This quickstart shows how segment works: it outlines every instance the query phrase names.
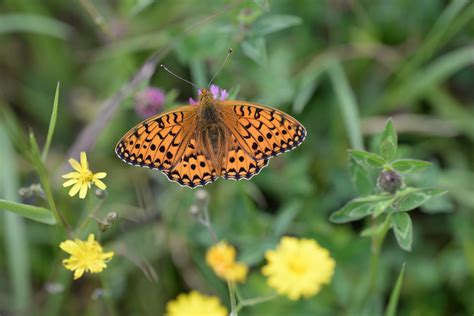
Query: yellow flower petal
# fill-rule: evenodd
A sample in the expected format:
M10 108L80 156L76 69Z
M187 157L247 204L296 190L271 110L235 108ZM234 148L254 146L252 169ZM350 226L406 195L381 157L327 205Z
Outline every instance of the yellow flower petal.
M299 239L291 237L283 237L280 242L276 250L269 250L265 255L267 263L262 269L263 274L268 277L268 282L269 286L277 290L277 293L287 295L291 300L296 300L302 297L309 297L317 294L323 285L330 283L335 267L335 262L330 256L329 252L314 241L310 239Z
M106 187L105 183L100 180L96 179L95 178L94 183L99 189L104 190L106 189Z
M68 259L64 259L63 262L64 267L69 270L74 271L74 279L80 278L85 272L94 273L98 273L103 271L107 267L106 262L110 260L113 256L113 252L104 253L100 244L95 239L94 235L90 234L86 241L77 239L73 240L67 240L59 244L59 248L71 255Z
M76 179L70 179L68 180L63 183L63 187L67 187L72 185L78 182L80 180Z
M85 152L81 152L80 155L80 163L82 168L85 169L89 169L88 165L87 156Z
M85 152L80 152L80 163L74 159L69 159L69 162L76 171L68 173L62 176L64 178L69 180L63 183L63 187L74 186L69 190L69 195L73 196L79 193L79 198L83 199L86 197L88 189L90 189L93 184L103 190L107 189L105 183L100 180L108 175L104 172L99 172L95 174L90 170L88 165L87 156Z
M88 186L87 184L82 184L80 188L79 194L79 198L83 199L85 198L87 194Z
M70 172L70 173L63 175L62 174L62 178L68 179L71 178L76 178L80 177L81 173L79 172Z
M106 177L107 175L107 173L105 172L97 172L99 173L95 173L94 176L95 179L101 179Z
M73 168L75 170L80 173L82 173L83 169L77 160L76 160L72 158L71 157L68 161L69 163Z
M81 184L82 183L78 182L70 189L69 194L71 196L72 196L76 195L81 188Z
M226 308L222 306L217 297L210 296L204 295L195 291L193 291L187 294L180 294L176 299L172 301L167 303L166 310L166 316L227 316L228 312Z

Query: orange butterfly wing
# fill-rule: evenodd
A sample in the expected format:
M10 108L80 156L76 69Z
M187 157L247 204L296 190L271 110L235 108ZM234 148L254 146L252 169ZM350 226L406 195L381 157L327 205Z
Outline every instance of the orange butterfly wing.
M223 158L222 168L219 172L213 167L211 162L198 145L195 138L196 122L196 111L199 106L193 105L180 107L174 110L148 118L131 129L118 143L115 150L117 155L124 161L132 165L157 169L163 172L169 180L191 188L205 185L214 181L220 176L226 179L250 179L268 165L268 159L296 147L304 140L306 132L303 126L295 119L281 111L261 105L242 101L220 101L217 106L222 107L223 122L232 131L232 138L228 153Z
M262 159L257 161L244 150L240 147L238 142L234 135L233 137L234 142L234 146L228 153L225 159L221 172L221 176L226 179L240 180L241 179L250 179L254 176L258 174L262 169L268 165L268 159Z
M232 132L237 141L240 148L256 161L273 157L277 155L293 149L302 143L306 135L306 131L302 124L289 115L279 110L258 104L242 101L232 101L220 101L219 104L224 108L224 120L227 126Z
M179 183L181 185L192 188L203 186L214 181L220 176L212 166L211 162L197 147L195 138L191 138L190 142L189 142L183 155L172 169L163 171L167 176L169 180Z
M164 172L171 169L183 155L193 134L195 123L196 106L183 106L171 111L153 116L145 120L138 124L123 136L116 146L115 151L118 156L124 161L132 165L151 168L160 170Z

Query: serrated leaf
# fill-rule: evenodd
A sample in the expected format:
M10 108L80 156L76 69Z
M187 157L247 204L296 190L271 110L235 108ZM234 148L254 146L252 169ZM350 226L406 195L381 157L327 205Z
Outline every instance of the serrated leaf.
M246 40L241 43L242 50L245 55L261 66L265 66L267 62L266 46L265 41L266 40L262 37L255 38Z
M396 131L390 118L386 124L384 131L382 135L380 146L380 154L386 161L390 161L394 159L396 155L397 150L397 146L398 140Z
M432 165L432 163L426 161L411 159L399 159L392 162L390 166L400 173L412 173L419 172L424 170L428 167Z
M302 18L297 16L292 15L278 14L273 15L267 15L262 17L255 22L252 28L252 32L251 33L253 36L260 37L294 26L298 25L302 23Z
M388 200L392 198L390 196L382 195L371 195L366 197L358 198L354 199L349 202L341 209L335 212L330 216L330 220L335 223L345 223L357 220L369 215L373 213L379 202Z
M408 211L414 209L418 207L433 197L442 195L446 193L446 190L431 188L413 189L415 188L407 188L407 189L400 191L397 194L398 211Z
M407 251L411 251L411 249L413 238L413 231L412 222L410 217L407 212L395 212L393 215L393 229L397 242L402 249Z
M379 168L383 167L385 163L384 159L380 156L376 154L361 150L351 149L353 150L349 150L350 153L353 159L358 163L365 167L372 167Z

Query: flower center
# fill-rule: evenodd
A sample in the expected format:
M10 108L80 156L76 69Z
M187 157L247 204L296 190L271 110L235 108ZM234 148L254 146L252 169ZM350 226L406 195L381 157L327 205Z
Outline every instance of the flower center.
M307 270L307 266L304 261L292 259L288 263L289 270L295 274L300 275L302 275L306 273Z
M89 184L92 182L93 178L93 173L89 170L84 170L81 175L82 181Z

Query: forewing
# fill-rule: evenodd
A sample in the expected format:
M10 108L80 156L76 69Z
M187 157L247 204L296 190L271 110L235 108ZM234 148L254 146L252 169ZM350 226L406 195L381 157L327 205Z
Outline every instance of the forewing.
M195 106L184 106L174 110L151 117L138 124L123 136L116 146L115 151L118 156L124 161L132 165L157 169L163 171L170 170L184 154L193 132L195 119Z
M306 135L306 131L302 124L289 115L279 110L261 105L243 101L230 100L218 102L223 109L224 121L235 137L241 149L256 160L267 159L295 148L302 143Z

